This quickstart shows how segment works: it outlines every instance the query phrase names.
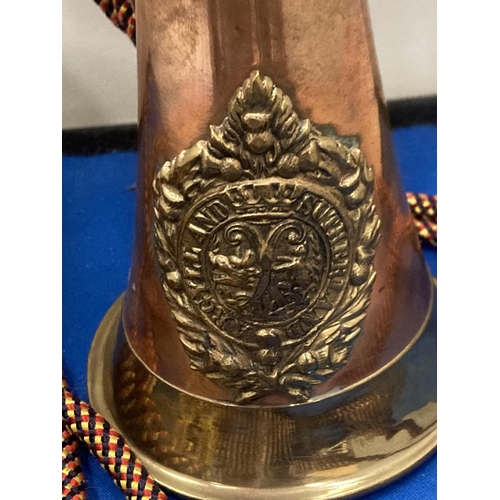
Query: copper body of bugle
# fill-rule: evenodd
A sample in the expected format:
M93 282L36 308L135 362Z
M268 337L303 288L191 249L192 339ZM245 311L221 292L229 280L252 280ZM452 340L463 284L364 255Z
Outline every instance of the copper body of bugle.
M136 2L139 100L139 158L135 241L128 289L100 327L91 355L89 374L92 402L124 432L154 477L179 492L198 498L286 498L292 493L299 498L339 498L371 489L397 476L423 459L436 445L435 338L435 285L421 254L396 165L365 2L340 0L141 0Z

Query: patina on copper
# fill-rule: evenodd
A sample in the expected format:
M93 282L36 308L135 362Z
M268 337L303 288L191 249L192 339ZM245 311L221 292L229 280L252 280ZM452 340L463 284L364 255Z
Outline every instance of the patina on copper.
M144 0L136 1L139 92L139 155L137 215L131 274L126 295L111 310L97 334L89 364L89 390L93 404L122 429L154 476L175 490L199 498L339 498L377 487L414 466L434 448L436 440L435 317L434 287L419 246L396 166L365 1L357 0ZM302 197L307 194L312 207L327 206L331 219L311 218ZM195 225L209 214L208 205L216 200L226 216L215 215L216 224ZM274 141L289 124L294 140L277 148ZM330 289L335 249L339 272L338 291ZM256 193L262 193L260 211L252 212L249 206ZM210 291L201 302L194 291L200 286ZM216 301L221 307L221 316L209 316ZM328 233L329 222L338 223L338 233ZM312 313L310 327L297 322ZM249 239L242 247L241 242L243 225ZM327 300L323 314L316 306ZM337 242L348 249L344 257ZM274 113L276 104L286 115Z

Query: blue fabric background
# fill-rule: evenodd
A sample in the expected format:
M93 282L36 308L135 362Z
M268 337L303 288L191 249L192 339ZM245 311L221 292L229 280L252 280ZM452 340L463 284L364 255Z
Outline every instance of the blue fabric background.
M126 287L132 249L135 203L134 185L137 157L136 153L117 152L108 154L82 157L63 156L63 337L62 341L64 374L71 390L82 399L88 401L86 382L86 365L91 342L99 324L108 309ZM404 187L408 191L415 191L436 194L436 126L423 125L394 130L393 136ZM435 453L409 475L382 489L365 496L365 500L428 500L436 498L436 480L437 459ZM87 480L88 500L123 500L124 496L96 460L82 448L83 469ZM436 274L436 251L428 247L423 250L431 269Z

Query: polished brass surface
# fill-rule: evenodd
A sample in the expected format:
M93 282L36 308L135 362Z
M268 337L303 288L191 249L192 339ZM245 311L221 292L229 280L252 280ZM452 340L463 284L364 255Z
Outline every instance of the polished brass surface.
M153 476L171 489L194 498L207 499L285 499L294 498L306 500L344 498L379 487L421 462L436 446L436 319L435 303L429 320L411 348L383 372L337 394L306 403L280 406L244 406L208 400L179 391L155 376L133 353L125 340L120 324L121 297L103 320L93 344L89 361L89 392L95 408L105 415L123 432ZM115 365L112 357L118 353Z
M290 494L303 499L342 498L378 487L419 463L436 444L435 304L433 283L423 258L393 155L391 136L374 53L366 3L358 0L143 0L136 2L139 93L139 159L135 237L129 285L122 300L112 308L96 336L89 362L89 391L92 404L123 431L156 480L180 492L196 498L288 499Z
M229 103L228 114L219 127L211 127L210 139L198 143L163 165L155 179L155 237L157 257L163 289L170 303L181 340L191 360L191 366L217 383L238 389L235 402L246 402L270 393L284 392L299 402L311 397L311 386L325 380L345 365L353 343L361 330L375 276L373 263L380 225L373 203L373 173L356 144L355 138L337 136L331 127L320 127L298 117L289 98L270 79L254 71L237 91Z

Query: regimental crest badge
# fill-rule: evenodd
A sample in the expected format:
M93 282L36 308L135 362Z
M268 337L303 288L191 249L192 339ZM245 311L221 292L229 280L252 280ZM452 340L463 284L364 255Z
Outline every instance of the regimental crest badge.
M290 99L270 79L254 71L229 102L228 114L220 126L211 126L209 140L199 142L162 166L154 180L154 214L155 250L162 286L178 325L180 337L193 367L221 386L237 389L236 402L247 402L267 394L283 392L300 402L311 397L312 386L325 380L346 364L353 342L360 332L375 275L373 261L379 234L379 221L373 202L373 174L353 138L340 137L331 129L318 127L297 116Z

